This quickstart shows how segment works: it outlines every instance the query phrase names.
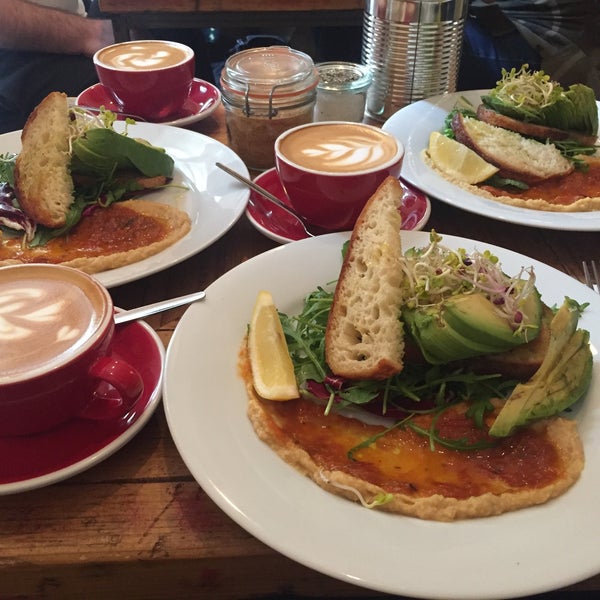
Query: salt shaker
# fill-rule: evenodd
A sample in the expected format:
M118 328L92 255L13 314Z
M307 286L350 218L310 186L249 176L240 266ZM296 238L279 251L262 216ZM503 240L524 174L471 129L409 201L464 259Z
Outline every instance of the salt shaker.
M315 108L315 121L323 121L338 120L356 122L362 122L364 114L367 92L371 82L371 73L367 67L354 63L340 61L342 62L324 62L316 65L320 79L317 89L317 100Z
M222 99L226 112L226 123L230 147L240 156L250 170L265 170L274 166L274 143L279 134L288 129L312 121L316 96L316 88L319 76L312 59L305 53L283 46L273 46L244 50L228 58L221 74Z

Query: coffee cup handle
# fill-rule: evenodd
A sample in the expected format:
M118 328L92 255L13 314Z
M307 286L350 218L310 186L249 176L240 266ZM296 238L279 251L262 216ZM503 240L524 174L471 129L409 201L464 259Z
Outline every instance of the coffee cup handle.
M93 377L99 380L91 401L79 416L90 420L107 420L121 417L128 413L135 404L143 392L144 384L141 376L137 370L124 360L109 356L101 356L93 363L88 372Z

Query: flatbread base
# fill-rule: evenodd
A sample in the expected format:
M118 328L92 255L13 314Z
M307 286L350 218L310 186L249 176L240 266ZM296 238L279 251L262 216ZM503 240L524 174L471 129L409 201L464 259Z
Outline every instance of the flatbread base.
M23 246L21 239L15 238L0 240L0 266L27 263L54 263L73 267L89 273L96 273L132 264L155 254L172 245L187 234L191 228L190 218L187 213L166 204L140 199L117 202L106 208L98 208L92 214L85 217L68 235L53 239L43 246L30 248Z
M556 203L550 202L542 198L522 198L517 196L501 195L496 195L490 192L478 185L472 185L459 180L437 169L424 149L421 155L424 163L446 180L458 186L475 195L504 204L516 207L549 212L573 213L595 211L600 210L600 186L598 192L599 196L587 196L581 197L569 203ZM596 161L596 170L598 167L598 161Z
M433 452L424 437L411 455L402 445L414 446L415 432L398 429L378 439L375 444L362 454L358 451L351 460L346 454L355 444L383 430L382 426L368 425L340 415L323 416L323 408L303 399L281 402L263 400L255 394L245 361L245 349L240 356L240 372L245 381L248 395L248 417L258 437L267 444L285 461L325 490L372 508L428 520L443 521L492 516L543 503L562 494L577 481L584 466L584 453L575 422L561 418L553 418L539 422L523 431L522 437L502 444L503 459L496 464L488 460L484 451L472 452L470 469L465 469L462 463L464 452L436 447ZM291 413L302 424L300 433L286 429L285 424ZM539 448L539 456L528 452L527 448ZM507 464L511 472L503 475L502 470Z

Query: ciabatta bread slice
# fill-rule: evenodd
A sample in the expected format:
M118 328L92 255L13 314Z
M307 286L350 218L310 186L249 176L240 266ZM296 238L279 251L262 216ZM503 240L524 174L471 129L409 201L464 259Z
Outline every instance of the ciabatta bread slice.
M400 238L401 216L399 211L403 194L402 187L396 178L388 177L370 198L359 216L353 231L337 284L326 330L326 361L334 374L351 379L383 379L402 371L404 346L402 323L400 319L402 300L401 284L403 279L401 242Z
M17 198L24 212L37 223L55 229L65 224L66 216L73 201L74 187L70 172L69 123L68 103L66 94L52 91L31 113L23 129L21 137L22 149L16 160L15 169L15 190Z
M538 183L545 180L568 175L575 169L572 162L565 158L553 144L540 142L503 128L492 125L480 120L455 113L452 119L452 128L455 134L456 140L472 149L488 162L498 167L500 176L532 184Z
M597 136L574 131L570 131L518 120L507 116L493 110L482 104L477 109L476 113L478 119L492 125L517 132L523 135L543 140L552 140L556 141L573 140L587 146L592 146L598 143Z

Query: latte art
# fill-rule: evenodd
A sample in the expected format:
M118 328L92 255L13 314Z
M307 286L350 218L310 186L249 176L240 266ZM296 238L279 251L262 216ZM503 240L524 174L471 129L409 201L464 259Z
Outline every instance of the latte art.
M139 71L160 69L176 65L189 58L189 54L179 46L159 41L147 41L136 43L129 43L111 46L98 54L98 60L105 65L121 70Z
M0 381L7 381L38 370L54 368L74 355L96 332L102 321L105 309L101 295L90 287L80 287L73 282L50 278L34 277L21 277L11 280L7 277L0 281L0 354L2 362Z
M382 161L386 160L387 154L386 149L380 144L367 145L362 138L355 139L348 138L341 142L323 143L314 147L302 151L303 158L302 162L305 164L312 160L316 160L324 170L355 170L358 168L363 168L367 169L379 165Z
M304 168L322 172L349 173L375 169L393 160L398 152L398 145L392 136L376 129L362 126L343 123L330 123L303 129L292 132L282 140L279 149L282 156Z

